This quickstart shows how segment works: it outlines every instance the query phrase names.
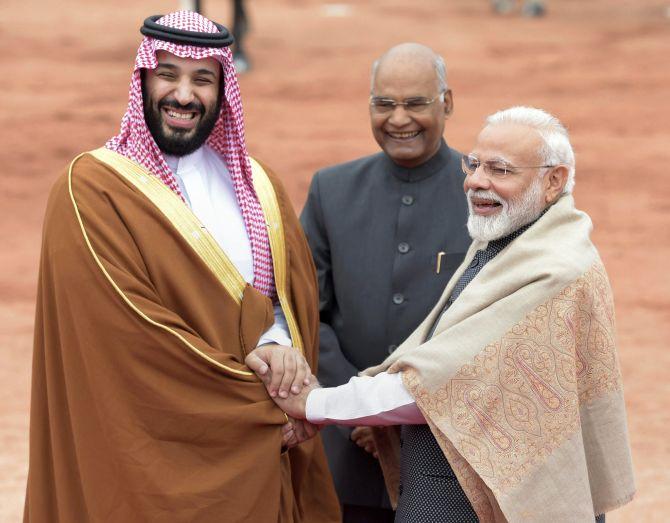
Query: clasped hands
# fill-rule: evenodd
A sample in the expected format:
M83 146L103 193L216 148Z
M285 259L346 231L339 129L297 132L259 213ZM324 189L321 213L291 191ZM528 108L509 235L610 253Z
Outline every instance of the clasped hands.
M305 411L307 396L311 390L319 387L318 381L312 373L308 363L299 351L293 348L275 344L269 344L258 347L247 355L245 362L250 369L255 372L264 384L270 396L275 402L289 417L289 421L282 427L283 445L290 448L313 437L318 433L319 427L306 421Z
M290 448L315 436L321 430L319 426L306 421L306 403L308 394L313 390L320 387L307 362L300 352L293 348L274 344L268 344L257 348L245 357L245 362L250 369L256 373L265 385L270 396L275 402L289 417L289 421L282 427L283 447ZM360 426L355 428L351 434L351 440L357 445L376 458L378 458L371 427Z

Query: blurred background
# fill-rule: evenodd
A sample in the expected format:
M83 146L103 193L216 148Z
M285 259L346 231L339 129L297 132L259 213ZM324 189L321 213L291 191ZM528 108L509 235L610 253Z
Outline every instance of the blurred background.
M330 3L314 0L247 0L249 30L244 49L251 67L241 78L249 152L270 165L283 179L297 212L301 209L312 174L318 168L378 151L369 129L367 106L370 63L390 46L407 40L427 44L445 57L456 107L444 134L450 145L467 153L487 114L518 103L544 108L559 117L568 127L577 156L576 203L594 219L594 238L609 272L615 292L619 342L638 492L632 504L608 515L608 523L670 520L670 456L668 403L670 396L670 279L666 270L670 256L670 102L670 2L657 0L547 0L544 16L532 17L522 11L522 0L496 12L489 0L358 0L347 3ZM3 73L0 100L0 349L0 522L21 520L27 470L31 349L35 293L43 211L51 184L77 153L102 146L117 130L126 107L129 82L144 17L179 9L179 0L52 1L2 0L0 11L0 67ZM205 15L229 27L233 20L232 0L200 0Z

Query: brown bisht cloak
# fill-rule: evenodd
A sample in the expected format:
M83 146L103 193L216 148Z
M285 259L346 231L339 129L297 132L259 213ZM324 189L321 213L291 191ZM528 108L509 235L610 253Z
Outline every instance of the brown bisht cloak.
M95 155L80 156L54 185L46 210L36 313L30 436L30 460L24 521L45 522L116 521L339 522L339 509L319 437L281 454L281 426L287 421L284 413L272 402L262 384L244 364L244 358L273 320L272 302L247 284L236 296L212 270L222 255L216 244L204 255L195 251L181 225L169 220L144 193ZM268 176L276 195L284 241L272 255L284 268L282 305L293 325L291 332L294 345L302 346L308 362L316 373L318 341L317 287L311 255L287 196L272 174ZM189 209L165 187L180 213L196 220Z

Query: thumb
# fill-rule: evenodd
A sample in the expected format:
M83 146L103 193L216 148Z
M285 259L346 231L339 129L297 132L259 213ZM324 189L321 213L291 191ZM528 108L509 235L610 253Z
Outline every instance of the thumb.
M261 376L265 375L268 371L269 368L265 361L252 351L245 359L245 362L248 367L257 374Z

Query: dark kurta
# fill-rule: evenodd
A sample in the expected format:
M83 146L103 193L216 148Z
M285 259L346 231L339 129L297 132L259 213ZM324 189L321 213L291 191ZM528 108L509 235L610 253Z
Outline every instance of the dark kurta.
M244 357L273 320L271 302L248 285L240 308L167 219L139 191L88 154L74 164L71 191L92 246L87 246L68 188L67 175L60 178L52 189L45 218L35 329L30 440L30 462L24 521L39 522L130 521L162 521L293 522L338 521L337 503L318 438L281 455L281 427L286 420L254 375L245 375ZM286 195L271 175L282 211L289 264L289 294L311 366L317 363L316 283L308 248ZM102 268L96 262L90 249L98 254Z
M427 424L421 425L403 425L401 435L400 480L398 504L396 518L396 523L432 523L438 521L445 523L475 523L479 520L452 468ZM477 251L473 260L458 281L451 293L444 308L445 312L484 266L512 241L530 227L529 223L517 231L503 238L489 242L485 250ZM430 339L441 316L438 316L426 339Z
M477 523L479 519L430 428L426 423L422 425L403 425L401 430L400 473L400 481L396 523ZM471 263L458 280L445 304L442 314L454 303L465 288L489 262L515 239L532 226L532 222L505 237L490 241L484 250L477 251ZM432 338L435 329L441 318L440 314L436 319L425 340ZM601 514L595 518L595 523L605 523L605 515Z
M321 334L319 378L324 386L335 386L346 382L361 370L380 363L419 325L437 301L451 276L462 260L470 242L466 227L467 206L462 187L461 155L443 143L437 154L423 165L413 169L406 169L394 164L386 154L380 153L319 171L314 177L301 218L316 264L320 290ZM376 460L349 440L350 430L339 427L328 427L322 432L331 469L341 501L347 504L390 507L380 469ZM436 274L437 253L444 252L440 273Z

